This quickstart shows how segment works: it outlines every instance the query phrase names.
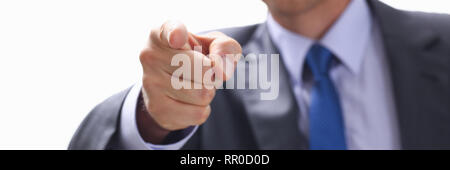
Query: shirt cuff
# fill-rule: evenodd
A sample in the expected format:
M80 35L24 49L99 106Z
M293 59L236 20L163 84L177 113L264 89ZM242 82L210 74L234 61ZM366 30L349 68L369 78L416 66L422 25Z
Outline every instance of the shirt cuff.
M198 126L194 126L193 129L189 128L186 130L190 130L189 134L180 140L174 142L170 144L158 145L145 142L139 133L137 126L136 119L136 107L138 102L138 98L141 90L142 84L140 81L139 83L135 84L130 91L126 97L124 103L122 107L120 121L120 127L119 138L121 146L125 149L130 150L177 150L182 148L182 147L191 137L197 130Z

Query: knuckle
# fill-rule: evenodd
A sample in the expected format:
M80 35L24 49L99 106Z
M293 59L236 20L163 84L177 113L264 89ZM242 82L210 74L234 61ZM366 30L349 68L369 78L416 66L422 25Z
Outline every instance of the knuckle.
M236 40L229 38L224 38L221 42L223 45L228 46L236 46L236 44L238 44Z
M154 58L153 53L153 51L149 48L145 48L147 49L142 50L139 56L139 59L142 64L148 64L152 63L152 59Z
M235 40L231 38L222 38L213 42L211 46L213 46L213 48L219 49L219 51L223 52L226 54L238 54L242 53L242 49L239 43Z
M225 42L223 42L225 46L227 46L229 48L230 52L237 53L241 53L242 51L240 44L235 40L230 38L227 39L223 41Z

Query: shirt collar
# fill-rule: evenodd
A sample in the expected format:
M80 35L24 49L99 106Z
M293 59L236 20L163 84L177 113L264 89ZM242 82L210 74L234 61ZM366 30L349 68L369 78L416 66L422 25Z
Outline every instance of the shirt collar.
M317 42L329 49L352 73L357 74L359 73L369 37L372 25L372 20L369 8L366 1L362 0L352 0L347 8L336 21L324 36L324 37ZM293 76L294 80L301 81L301 75L302 73L304 60L309 49L315 42L315 41L299 34L290 31L284 28L275 21L269 13L266 24L270 35L274 43L280 51L281 55L289 73Z

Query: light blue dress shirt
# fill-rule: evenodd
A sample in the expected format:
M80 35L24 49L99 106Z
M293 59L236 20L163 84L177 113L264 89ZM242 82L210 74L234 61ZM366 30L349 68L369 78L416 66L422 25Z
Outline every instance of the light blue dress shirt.
M284 28L280 25L269 15L266 23L272 40L279 50L289 74L295 96L300 108L299 125L301 131L308 137L308 110L310 94L311 81L306 81L302 78L304 61L309 48L315 43L320 43L334 53L340 62L331 71L331 77L337 89L342 107L346 138L348 149L399 149L400 145L394 100L392 95L391 82L379 28L372 18L367 2L363 0L352 0L344 12L324 36L318 41L312 40ZM120 130L119 134L121 145L128 149L165 149L172 150L181 148L196 131L196 126L188 136L176 143L168 145L156 145L144 142L137 129L135 111L137 100L142 83L138 83L132 89L125 100L121 115Z

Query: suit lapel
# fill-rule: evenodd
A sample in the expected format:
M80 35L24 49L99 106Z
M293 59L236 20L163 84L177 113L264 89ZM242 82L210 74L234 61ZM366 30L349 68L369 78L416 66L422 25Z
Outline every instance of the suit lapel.
M404 149L419 149L450 148L450 118L448 105L449 101L448 93L449 89L448 76L449 63L447 58L439 56L446 55L441 52L442 40L438 35L410 13L396 10L376 0L368 0L372 11L381 29L384 46L391 74L402 147ZM288 75L284 66L280 60L280 72L279 76L280 86L279 96L276 100L266 101L260 100L260 94L264 91L259 89L235 90L236 94L240 97L243 103L258 145L260 149L308 149L307 139L299 131L298 124L299 120L298 116L299 110L294 98ZM262 54L280 54L269 37L265 24L260 24L250 40L244 47L243 51L244 55L249 53Z
M419 149L450 148L450 118L448 106L449 99L448 92L449 88L448 79L448 56L444 57L445 55L440 47L442 46L440 37L426 24L420 23L423 19L418 19L416 15L402 11L396 10L378 1L372 0L368 0L376 19L380 26L391 73L392 80L401 137L401 142L403 149Z
M287 73L280 57L279 66L279 96L274 100L260 100L260 94L267 92L267 90L257 89L248 89L249 86L248 75L245 79L247 88L242 90L234 90L240 99L241 99L250 122L251 127L257 143L260 149L306 149L307 145L306 141L299 130L298 122L298 115L299 111L295 100ZM249 42L244 46L243 51L244 56L250 53L258 55L259 54L280 54L271 41L265 23L258 26ZM249 67L247 63L245 69L248 74ZM244 60L239 61L248 63L249 62ZM268 60L269 69L271 64Z

